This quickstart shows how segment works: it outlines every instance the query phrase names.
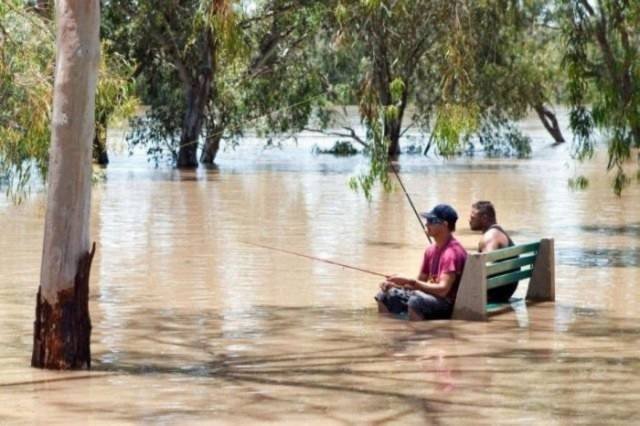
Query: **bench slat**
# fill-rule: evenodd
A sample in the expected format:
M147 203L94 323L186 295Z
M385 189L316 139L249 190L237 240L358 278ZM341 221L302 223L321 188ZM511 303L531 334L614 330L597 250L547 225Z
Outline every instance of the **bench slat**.
M500 261L500 262L487 265L486 271L488 276L497 274L517 268L522 266L534 264L537 256L537 254L528 254L515 259Z
M540 242L535 242L533 243L523 244L510 247L493 251L486 253L486 261L494 261L501 260L518 255L534 251L537 252L539 248Z
M526 269L526 270L514 272L497 276L492 278L487 279L487 289L490 289L498 287L502 285L507 284L531 277L533 269Z

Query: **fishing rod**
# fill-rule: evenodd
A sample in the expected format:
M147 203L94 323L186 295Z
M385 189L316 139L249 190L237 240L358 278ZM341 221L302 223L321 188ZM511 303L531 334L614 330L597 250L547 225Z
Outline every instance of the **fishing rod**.
M366 269L358 267L348 265L327 259L320 258L292 251L260 244L250 242L246 241L241 241L242 243L253 246L267 249L281 252L297 256L319 261L334 265L339 266L350 269L359 271L373 275L379 276L390 279L391 275L384 274Z
M430 244L432 243L432 241L426 230L425 226L410 197L394 165L390 162L390 166L398 181L400 185L416 216L422 228L424 233L425 233Z

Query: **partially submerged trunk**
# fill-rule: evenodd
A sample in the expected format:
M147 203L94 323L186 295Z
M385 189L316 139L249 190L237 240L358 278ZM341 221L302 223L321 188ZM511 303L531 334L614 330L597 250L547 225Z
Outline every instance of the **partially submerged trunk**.
M206 164L213 165L219 149L221 140L224 129L220 126L214 126L208 133L205 142L201 155L200 160L201 164Z
M94 250L90 251L89 221L92 159L91 149L94 131L95 92L99 55L99 0L58 0L56 4L57 30L57 51L53 101L52 135L43 249L40 284L36 302L36 316L34 324L34 342L31 365L35 367L55 369L77 369L90 367L90 340L91 326L88 308L88 287L90 268Z
M389 159L397 159L401 152L399 142L402 132L402 124L408 97L408 90L406 86L402 94L398 107L398 112L397 117L385 117L385 137L389 139L388 155Z
M565 142L565 140L560 129L557 119L554 113L542 104L537 104L533 106L533 107L545 128L553 138L556 144L563 143Z
M94 136L93 143L93 161L97 164L105 166L109 163L109 159L107 151L106 142L107 123L96 123Z
M385 38L381 35L375 35L372 47L374 52L373 63L373 82L381 105L385 108L394 105L397 107L397 116L391 117L385 115L383 119L384 123L384 138L390 142L387 151L389 159L396 159L401 153L399 140L400 140L404 111L406 107L408 92L406 77L403 82L405 86L399 102L394 102L391 90L392 81L394 77L391 72L391 67L388 61L388 48Z
M194 168L198 166L197 157L198 141L202 128L206 104L208 100L211 78L211 73L201 75L196 83L193 84L187 95L187 108L184 119L178 153L177 168Z
M401 120L398 119L388 120L385 119L385 132L384 136L389 140L388 155L389 159L396 159L400 154L400 146L399 142L401 130Z

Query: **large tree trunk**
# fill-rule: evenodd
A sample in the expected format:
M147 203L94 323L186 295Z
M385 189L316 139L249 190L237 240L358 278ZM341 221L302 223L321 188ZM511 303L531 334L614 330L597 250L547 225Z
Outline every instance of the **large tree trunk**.
M57 0L56 5L57 31L57 50L53 105L52 133L42 262L39 291L37 297L32 366L53 369L77 369L90 367L90 337L91 327L88 309L88 282L93 250L89 252L90 236L89 224L92 158L91 151L94 129L95 94L99 55L99 0Z
M395 104L391 91L392 78L391 67L388 60L388 52L387 41L383 34L377 34L372 38L371 45L373 53L373 80L380 103L384 108ZM399 141L401 132L403 116L406 105L408 89L405 87L399 107L397 117L390 117L384 116L384 138L390 142L387 151L389 159L397 159L400 153L400 145ZM408 84L405 77L404 84Z
M183 124L177 163L177 168L196 168L198 164L197 157L198 140L202 129L205 113L205 109L208 103L211 92L211 88L213 72L213 61L215 45L211 34L208 30L204 36L203 66L196 79L191 82L186 93L187 107L184 119Z
M557 119L554 113L542 104L537 104L533 106L533 107L539 117L545 128L549 133L553 137L556 144L563 143L565 142L565 140L560 129Z

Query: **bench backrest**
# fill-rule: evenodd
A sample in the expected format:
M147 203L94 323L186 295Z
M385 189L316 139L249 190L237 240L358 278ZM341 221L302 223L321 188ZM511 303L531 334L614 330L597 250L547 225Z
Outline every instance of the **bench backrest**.
M453 319L480 320L487 320L487 293L489 289L515 282L523 279L530 278L528 291L526 296L528 300L545 301L555 299L555 273L554 244L553 239L542 239L538 242L518 245L486 253L470 254L467 259L458 290L453 313Z
M540 244L538 241L533 243L523 244L501 249L486 253L485 260L485 272L487 280L487 290L512 283L523 279L530 278L532 274L532 270L536 259Z

